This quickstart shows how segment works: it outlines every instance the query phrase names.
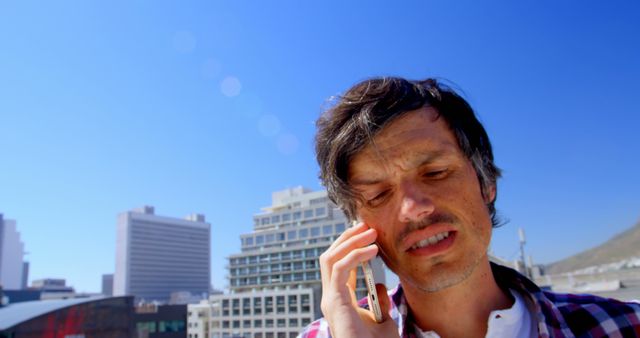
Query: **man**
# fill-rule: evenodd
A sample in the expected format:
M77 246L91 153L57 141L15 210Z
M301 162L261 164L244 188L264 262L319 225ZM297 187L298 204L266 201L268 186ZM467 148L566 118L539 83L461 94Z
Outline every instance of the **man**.
M323 182L330 196L357 225L346 230L320 258L323 292L321 307L324 317L306 328L301 337L501 337L640 336L640 305L590 296L561 295L542 291L533 283L513 270L489 262L487 252L493 226L498 224L494 205L497 193L496 184L500 171L495 164L489 138L468 103L453 91L434 80L410 81L400 78L376 78L359 83L347 91L317 122L316 152ZM389 268L399 276L400 285L380 299L384 319L380 324L376 322L366 303L355 299L355 270L361 262L371 259L379 254ZM380 283L376 289L380 296L388 292Z

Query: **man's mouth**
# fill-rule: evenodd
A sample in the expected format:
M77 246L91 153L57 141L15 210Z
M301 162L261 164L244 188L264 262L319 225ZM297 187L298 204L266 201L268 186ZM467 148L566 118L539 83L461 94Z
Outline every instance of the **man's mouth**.
M450 236L450 232L448 231L440 233L439 233L435 235L417 242L412 246L411 245L410 250L414 250L418 249L437 244Z

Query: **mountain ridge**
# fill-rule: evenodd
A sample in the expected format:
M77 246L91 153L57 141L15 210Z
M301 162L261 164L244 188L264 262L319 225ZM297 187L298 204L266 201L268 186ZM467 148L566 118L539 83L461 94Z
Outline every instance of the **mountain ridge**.
M575 271L589 267L617 262L626 259L634 257L640 257L640 220L630 228L613 236L612 238L597 246L574 255L545 266L545 274L557 274Z

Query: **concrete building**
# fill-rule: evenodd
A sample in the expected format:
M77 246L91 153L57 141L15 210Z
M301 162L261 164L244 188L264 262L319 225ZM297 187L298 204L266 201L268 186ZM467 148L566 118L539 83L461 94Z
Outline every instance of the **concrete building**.
M228 337L266 338L287 337L285 338L296 337L303 328L318 317L320 293L318 288L301 288L297 289L280 289L211 296L210 300L188 305L187 330L187 338L209 337L213 338Z
M116 254L116 265L113 283L113 292L115 296L126 295L134 295L136 302L145 301L167 302L172 292L183 291L206 296L210 287L210 224L205 221L205 216L196 214L188 216L184 219L173 218L155 215L153 207L146 206L142 208L122 213L118 216Z
M24 245L20 238L20 234L17 230L15 220L5 219L0 213L0 286L7 290L18 290L22 289L24 285L23 281L24 277Z
M62 299L73 298L77 296L75 291L73 287L66 285L66 279L50 278L33 280L31 285L30 290L37 290L41 292L40 299Z
M136 338L186 338L186 332L187 305L167 305L146 304L135 307L133 318Z
M22 289L27 289L29 277L29 268L30 266L28 261L25 261L23 264L22 279Z
M113 281L114 275L112 274L103 274L102 277L102 282L101 291L102 295L107 296L112 296L113 294Z
M326 191L312 191L299 187L272 193L272 206L263 208L263 212L253 216L254 232L241 235L241 253L229 256L229 294L215 295L197 305L189 305L187 337L228 337L232 336L257 338L278 337L294 337L309 323L320 316L321 279L318 258L346 228L348 223L344 214L328 199ZM380 260L374 260L372 267L378 283L385 283L383 264ZM367 294L360 270L357 285L357 297L363 297Z

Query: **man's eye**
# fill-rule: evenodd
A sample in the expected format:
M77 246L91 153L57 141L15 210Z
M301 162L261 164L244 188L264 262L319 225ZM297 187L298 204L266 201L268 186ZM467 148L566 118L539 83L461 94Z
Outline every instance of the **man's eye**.
M374 196L373 198L367 199L367 203L370 207L374 207L380 205L386 198L388 194L388 191L384 191Z
M423 176L428 178L435 179L443 178L448 174L449 170L447 169L443 169L439 170L435 170L426 172Z

